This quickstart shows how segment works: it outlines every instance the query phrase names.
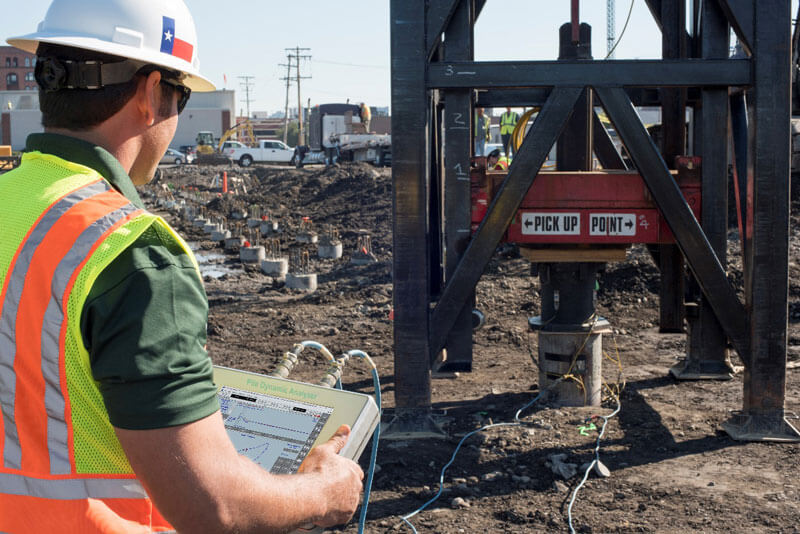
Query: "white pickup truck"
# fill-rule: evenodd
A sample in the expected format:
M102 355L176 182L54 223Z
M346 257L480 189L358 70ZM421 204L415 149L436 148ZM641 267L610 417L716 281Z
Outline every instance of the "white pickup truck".
M255 162L284 163L287 164L293 163L294 149L289 147L281 141L275 140L260 140L257 147L232 147L223 149L223 155L238 163L241 167L248 167Z

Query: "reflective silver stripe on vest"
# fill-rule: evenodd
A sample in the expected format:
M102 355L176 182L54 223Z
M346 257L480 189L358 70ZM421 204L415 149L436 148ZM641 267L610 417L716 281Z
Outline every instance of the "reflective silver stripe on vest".
M60 381L60 338L61 328L65 318L65 311L62 307L68 284L76 270L87 257L94 246L110 228L139 209L129 204L96 220L81 234L58 265L53 276L51 291L51 298L44 316L41 343L41 355L42 371L45 381L45 405L48 419L47 436L51 474L67 474L71 472L68 442L68 430L65 418L65 402Z
M0 486L3 494L65 500L92 499L146 499L148 496L138 480L133 478L96 478L42 479L7 473L0 473Z
M36 250L46 234L64 213L81 201L109 190L109 186L102 180L76 190L59 200L48 209L38 222L22 245L12 272L8 276L6 293L0 317L0 406L2 410L4 431L3 464L6 468L21 469L21 454L18 435L14 417L15 412L16 376L13 368L16 350L16 315L29 265Z

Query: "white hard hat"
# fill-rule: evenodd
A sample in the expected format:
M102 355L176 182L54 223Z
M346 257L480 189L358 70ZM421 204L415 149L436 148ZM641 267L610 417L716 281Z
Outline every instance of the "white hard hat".
M213 83L199 73L199 62L197 52L197 37L193 19L183 0L53 0L43 20L35 33L7 39L8 44L35 54L39 43L45 43L89 50L121 57L178 71L184 74L182 83L194 91L215 91Z

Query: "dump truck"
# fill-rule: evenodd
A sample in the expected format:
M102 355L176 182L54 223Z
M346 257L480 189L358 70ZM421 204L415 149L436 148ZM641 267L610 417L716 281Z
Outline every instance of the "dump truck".
M341 161L368 162L378 166L390 165L391 159L391 135L367 132L360 119L358 105L330 103L318 105L312 108L309 121L308 144L295 149L295 162L297 167L313 163L322 163L328 165Z

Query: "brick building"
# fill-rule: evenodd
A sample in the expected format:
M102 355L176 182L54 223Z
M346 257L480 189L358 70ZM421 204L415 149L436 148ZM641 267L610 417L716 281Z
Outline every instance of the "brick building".
M0 91L17 90L37 90L37 85L34 77L35 55L10 46L0 46Z

